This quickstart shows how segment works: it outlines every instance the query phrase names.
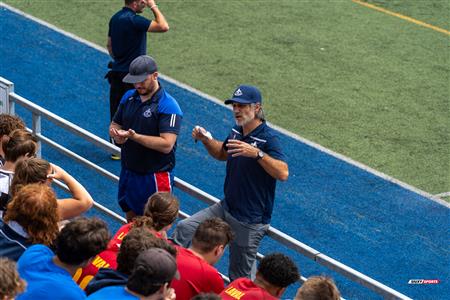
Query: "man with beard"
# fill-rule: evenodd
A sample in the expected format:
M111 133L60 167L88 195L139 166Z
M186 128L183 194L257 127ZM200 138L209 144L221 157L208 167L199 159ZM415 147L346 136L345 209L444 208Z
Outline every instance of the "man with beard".
M122 81L134 84L135 89L127 91L122 98L117 111L110 126L109 133L116 143L122 145L122 167L120 175L118 197L119 204L130 222L136 215L141 215L148 198L155 192L171 192L173 179L172 171L175 165L176 140L181 126L182 112L176 100L164 90L158 80L157 64L151 56L141 55L131 62L129 73Z
M108 52L113 60L109 66L111 69L106 76L110 84L110 120L112 121L120 100L126 91L133 88L133 85L121 81L126 75L129 69L130 64L136 57L146 54L147 38L147 32L165 32L169 30L169 26L164 16L159 9L154 0L125 0L125 6L112 17L109 23L107 45ZM152 12L154 16L154 20L150 20L140 15L144 10L147 6ZM111 159L118 159L121 158L113 154Z
M192 137L202 142L210 155L218 160L227 161L224 189L224 199L220 202L195 214L191 217L178 223L174 233L175 241L188 248L194 232L199 223L209 218L216 217L221 218L229 224L236 236L230 244L230 255L229 276L231 281L241 277L249 277L255 260L259 244L269 227L273 208L276 180L286 181L288 177L288 167L275 131L266 124L261 104L262 100L260 92L255 86L241 85L235 91L230 99L226 100L224 104L232 104L236 124L224 142L213 139L210 133L201 127L197 126L192 130Z

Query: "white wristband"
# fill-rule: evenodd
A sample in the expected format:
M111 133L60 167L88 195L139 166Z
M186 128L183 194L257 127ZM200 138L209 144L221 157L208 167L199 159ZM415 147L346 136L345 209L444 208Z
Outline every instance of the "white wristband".
M153 5L149 8L152 9L158 6L159 5L154 4L156 5Z

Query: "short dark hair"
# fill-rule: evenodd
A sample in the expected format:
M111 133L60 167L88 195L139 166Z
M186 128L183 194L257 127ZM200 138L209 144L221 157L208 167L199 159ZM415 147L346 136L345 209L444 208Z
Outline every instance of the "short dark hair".
M221 296L218 295L213 293L201 293L196 295L190 300L220 300L222 299Z
M4 135L8 135L14 130L19 129L23 129L23 131L26 127L24 121L20 118L16 116L7 114L0 114L0 138Z
M292 259L285 255L281 253L274 253L266 256L261 260L258 269L258 273L262 276L264 280L277 287L284 288L295 282L299 280L300 276L299 271Z
M324 276L312 276L306 280L304 284L299 288L297 294L295 298L297 300L340 300L340 292L331 278Z
M130 5L134 2L139 1L137 0L125 0L125 5Z
M119 252L117 258L117 270L125 274L130 275L132 270L134 266L135 261L138 255L145 250L152 248L161 248L169 252L172 256L176 257L176 249L165 241L154 236L148 229L144 228L132 228L124 238L121 244Z
M230 226L225 222L219 218L212 218L204 221L198 226L194 234L192 241L192 246L198 250L203 253L207 253L213 250L216 246L221 245L226 246L234 237L233 233Z
M32 134L27 131L20 129L16 129L9 134L9 139L6 143L2 144L4 155L5 153L5 160L7 161L16 162L19 158L28 154L30 157L35 155L38 148L37 143L37 139Z
M105 222L97 218L93 218L79 217L70 222L62 229L55 242L56 254L61 261L70 265L78 265L93 257L105 249L110 238L110 234L107 226Z

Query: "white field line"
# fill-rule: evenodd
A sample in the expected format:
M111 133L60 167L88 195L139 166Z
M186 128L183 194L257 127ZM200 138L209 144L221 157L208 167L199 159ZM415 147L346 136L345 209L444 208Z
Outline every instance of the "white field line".
M381 172L380 172L350 158L326 148L314 142L308 140L298 135L276 125L269 123L271 127L288 136L327 154L344 161L359 168L375 175L383 179L396 184L406 189L416 193L449 208L450 208L450 203L447 202L433 195L401 181ZM63 30L45 21L35 17L15 8L10 6L6 3L0 2L0 7L3 7L15 13L31 20L47 27L55 31L86 45L108 55L108 53L106 49L73 34ZM160 74L161 78L190 92L224 107L230 110L230 107L225 105L222 100L219 99L200 91L186 84L180 82L170 77Z
M446 197L450 197L450 192L446 192L442 193L434 195L436 197L441 198Z

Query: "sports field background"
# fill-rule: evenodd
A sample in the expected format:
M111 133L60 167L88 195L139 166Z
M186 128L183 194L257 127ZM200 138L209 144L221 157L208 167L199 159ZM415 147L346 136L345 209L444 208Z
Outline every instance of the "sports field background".
M269 121L326 147L432 194L436 194L450 191L450 90L449 35L365 7L350 0L332 1L309 1L291 0L269 1L171 1L159 0L158 5L167 18L171 28L167 34L150 34L148 52L157 59L162 73L220 99L226 98L237 84L244 83L255 84L261 88ZM107 26L110 16L122 6L123 1L16 1L8 0L4 2L104 47L106 42ZM449 21L450 1L367 1L373 4L446 30L450 29ZM152 16L148 9L143 15Z
M282 140L290 165L291 180L280 184L277 193L276 209L272 225L330 256L416 299L442 299L448 290L448 249L447 244L448 210L437 203L352 166L285 136ZM106 138L107 126L107 84L103 77L108 57L102 53L1 9L0 27L2 31L0 46L0 75L14 81L16 92L95 133ZM164 85L178 99L186 114L179 142L177 171L176 175L214 195L221 196L224 171L224 166L208 158L202 146L194 144L188 134L194 124L206 124L217 137L223 137L232 123L230 112L211 102L164 81ZM44 147L43 152L46 158L61 165L79 178L89 189L95 199L113 209L117 210L115 198L116 187L100 179L65 157ZM295 259L305 276L324 273L334 277L345 297L349 299L380 299L372 293L332 272L327 271L308 260L288 251ZM83 157L93 157L94 162L110 166L116 174L120 163L110 161L106 154L61 133L59 129L44 123L45 132L63 144L77 149ZM406 283L410 278L437 278L442 280L441 284L434 286L411 286ZM196 201L192 202L182 195L182 207L192 214L201 205ZM268 253L281 248L266 238L261 248L261 253ZM293 297L296 286L285 295ZM230 88L225 88L224 97L228 96Z

